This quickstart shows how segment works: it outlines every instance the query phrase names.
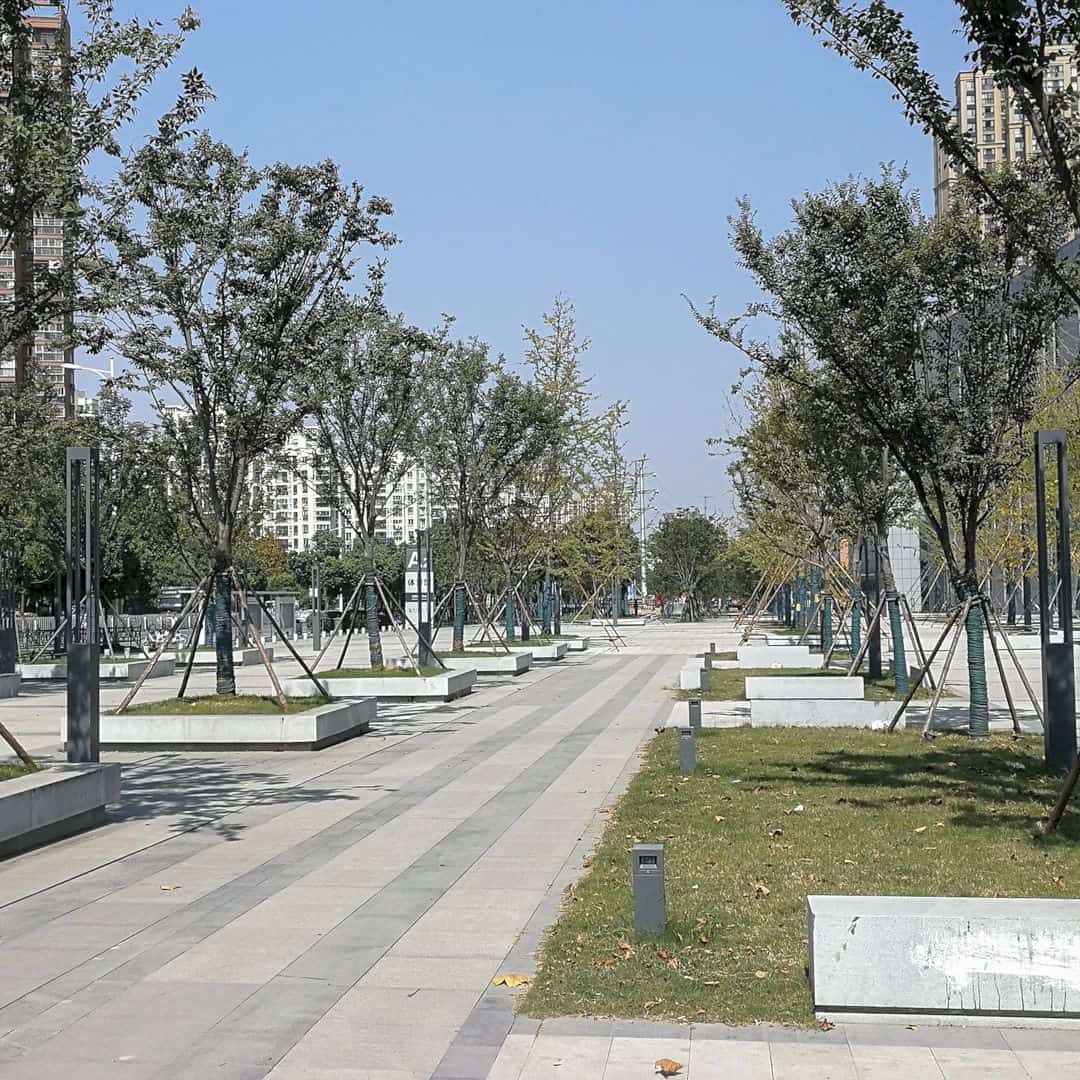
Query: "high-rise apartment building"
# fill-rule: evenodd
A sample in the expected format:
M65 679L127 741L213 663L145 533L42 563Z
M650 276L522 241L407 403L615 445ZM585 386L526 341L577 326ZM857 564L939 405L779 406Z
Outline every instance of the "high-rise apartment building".
M0 354L0 388L15 383L31 360L40 366L49 382L58 413L73 416L75 402L74 371L62 365L73 363L72 316L68 313L53 318L36 327L32 338L19 343L5 355ZM63 218L52 213L48 207L39 207L7 246L0 249L0 303L12 303L17 295L33 289L40 267L59 270L64 256L65 226ZM30 63L34 69L59 66L66 52L70 50L70 30L63 8L55 3L36 3L33 14L27 16L31 31L30 56L15 56L10 64ZM0 86L0 108L4 107L11 88Z
M338 537L347 549L360 539L353 526L353 515L329 465L318 458L315 431L308 428L290 437L280 462L266 464L256 470L253 487L262 507L262 532L276 538L287 550L305 550L312 546L317 534L327 532ZM427 528L442 517L441 511L432 505L426 471L418 464L410 464L397 484L379 494L375 537L401 544L414 542L417 531Z
M979 167L989 169L1007 162L1021 162L1038 153L1032 130L1011 90L999 83L994 74L977 70L963 71L957 76L955 117L959 130L976 151ZM1069 91L1080 104L1080 59L1073 44L1061 44L1052 51L1047 79L1048 92ZM935 139L934 158L934 183L935 209L939 213L947 207L952 187L961 173Z

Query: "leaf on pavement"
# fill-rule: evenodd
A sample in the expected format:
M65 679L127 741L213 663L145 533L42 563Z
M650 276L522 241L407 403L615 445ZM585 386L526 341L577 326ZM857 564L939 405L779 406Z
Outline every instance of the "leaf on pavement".
M520 974L514 973L497 976L493 981L493 985L504 985L512 989L530 982L530 976L525 974Z
M180 887L179 885L171 884L164 884L159 887L161 891L177 891Z
M668 1058L661 1058L656 1060L655 1065L657 1072L665 1077L669 1077L674 1076L680 1072L683 1067L683 1064Z

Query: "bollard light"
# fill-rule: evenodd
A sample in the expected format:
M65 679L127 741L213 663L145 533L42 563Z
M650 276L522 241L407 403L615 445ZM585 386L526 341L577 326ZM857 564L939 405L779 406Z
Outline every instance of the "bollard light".
M679 761L680 771L683 775L693 773L696 768L696 746L694 729L690 727L678 728L679 740Z
M709 651L710 655L714 655L716 652L716 646L715 642L710 642Z
M662 844L635 844L632 853L632 882L635 930L642 935L663 934L666 930L666 902L664 880L664 848Z
M689 727L696 732L701 730L702 726L702 704L700 699L691 699L688 701L689 711Z
M707 672L712 670L712 654L706 653L703 658L704 664L704 668Z

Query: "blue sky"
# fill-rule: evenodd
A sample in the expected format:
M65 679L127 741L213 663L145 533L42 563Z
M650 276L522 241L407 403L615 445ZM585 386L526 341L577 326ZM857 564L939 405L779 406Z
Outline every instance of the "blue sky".
M906 163L930 206L931 148L926 137L907 126L886 87L857 72L791 24L779 0L588 0L524 3L513 0L328 0L312 5L288 0L191 0L203 21L180 64L202 68L219 96L206 119L216 136L250 149L255 161L337 159L348 177L393 200L399 245L390 253L389 302L419 324L433 325L443 311L456 315L458 333L479 336L516 363L522 354L522 325L536 325L559 291L575 302L579 326L593 341L587 360L599 395L630 400L629 450L650 456L658 509L687 505L731 506L724 463L708 455L705 440L733 429L729 388L738 376L738 357L704 334L691 319L682 293L735 314L752 296L751 284L730 256L727 219L740 195L750 195L767 229L783 227L791 197L852 174L875 172L882 161ZM953 5L941 0L898 0L923 42L926 63L950 86L963 58L963 41L954 35ZM183 0L126 0L121 9L164 19L176 13Z

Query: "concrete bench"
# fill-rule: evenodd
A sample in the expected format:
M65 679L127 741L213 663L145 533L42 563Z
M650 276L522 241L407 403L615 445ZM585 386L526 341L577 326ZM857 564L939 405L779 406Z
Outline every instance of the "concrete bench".
M737 657L740 667L746 669L790 668L817 669L822 667L824 658L822 654L811 654L809 646L803 645L766 646L758 645L743 645L738 648Z
M706 674L706 669L695 662L685 666L680 670L679 685L680 690L698 690L702 689Z
M799 700L789 699L750 700L751 727L762 727L854 728L880 730L886 728L900 703L893 701L871 701L844 699L806 699Z
M841 676L805 676L781 677L746 677L745 682L745 695L748 700L763 699L791 700L795 699L864 700L864 679L860 676L849 677Z
M811 986L816 1017L836 1022L948 1024L986 1024L996 1026L1075 1026L1080 1019L1080 899L1036 899L858 896L811 896L807 897Z

